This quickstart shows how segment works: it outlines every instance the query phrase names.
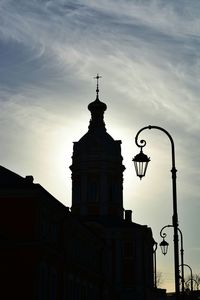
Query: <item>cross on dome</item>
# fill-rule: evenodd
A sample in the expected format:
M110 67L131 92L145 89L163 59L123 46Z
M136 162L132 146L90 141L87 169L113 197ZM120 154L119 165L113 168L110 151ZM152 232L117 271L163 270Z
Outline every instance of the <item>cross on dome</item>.
M93 78L97 80L97 88L96 89L97 97L98 99L99 89L99 79L103 77L101 76L97 73L96 77Z

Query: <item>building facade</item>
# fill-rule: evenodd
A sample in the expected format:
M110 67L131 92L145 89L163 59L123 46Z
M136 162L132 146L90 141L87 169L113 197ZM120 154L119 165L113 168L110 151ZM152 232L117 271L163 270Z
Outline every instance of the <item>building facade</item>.
M99 100L99 90L97 81L96 99L88 105L91 116L88 132L78 141L74 143L71 169L72 175L72 209L67 208L38 184L34 184L32 176L22 177L3 167L0 167L0 237L1 266L0 270L2 287L0 291L1 299L15 299L62 300L66 299L81 300L127 300L131 299L144 300L156 300L153 276L153 248L154 242L150 228L145 225L136 224L132 220L131 211L123 209L123 173L125 169L121 152L121 141L115 140L107 133L104 121L104 113L107 108L106 104Z

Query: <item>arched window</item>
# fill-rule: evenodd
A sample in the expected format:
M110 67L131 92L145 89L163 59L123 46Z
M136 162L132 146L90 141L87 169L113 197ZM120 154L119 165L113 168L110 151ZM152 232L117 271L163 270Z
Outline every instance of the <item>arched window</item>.
M39 279L38 286L38 299L41 300L46 300L48 295L48 267L46 263L47 262L42 261L39 265L39 272L38 281Z
M49 272L50 270L49 275L49 299L52 300L56 300L57 290L57 273L54 267L51 266Z
M99 181L97 177L91 177L93 176L89 177L88 182L88 201L91 202L98 202L99 200Z

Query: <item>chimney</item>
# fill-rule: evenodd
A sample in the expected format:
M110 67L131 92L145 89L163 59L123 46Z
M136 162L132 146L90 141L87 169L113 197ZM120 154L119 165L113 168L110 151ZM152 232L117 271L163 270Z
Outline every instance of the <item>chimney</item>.
M125 210L125 221L130 222L132 222L132 210Z
M25 177L26 181L29 183L33 183L34 179L33 176L29 175Z

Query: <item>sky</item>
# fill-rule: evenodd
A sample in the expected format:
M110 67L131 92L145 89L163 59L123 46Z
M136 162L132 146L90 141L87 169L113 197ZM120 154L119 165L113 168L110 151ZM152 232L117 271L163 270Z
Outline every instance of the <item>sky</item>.
M98 73L102 76L100 83L100 100L108 104L105 119L107 131L116 140L122 140L122 153L126 169L124 173L124 209L133 209L133 221L140 224L145 224L152 228L154 238L159 244L161 240L159 233L162 227L172 223L171 149L168 137L158 130L145 131L140 135L147 143L144 152L151 157L146 176L141 181L136 177L132 159L139 151L134 141L137 130L149 124L164 127L174 139L176 156L178 207L179 225L184 237L184 262L191 266L194 273L200 273L200 240L199 236L200 218L199 184L200 172L199 134L200 120L200 19L200 0L100 0L70 0L0 0L0 141L0 164L22 176L33 175L34 181L39 183L66 206L71 206L71 173L69 169L73 148L73 142L77 141L87 132L90 118L87 105L95 99L96 82L93 77ZM166 229L169 252L165 257L157 249L157 270L162 273L163 281L162 287L170 291L174 290L173 265L173 229ZM189 276L189 270L185 267L185 275Z

